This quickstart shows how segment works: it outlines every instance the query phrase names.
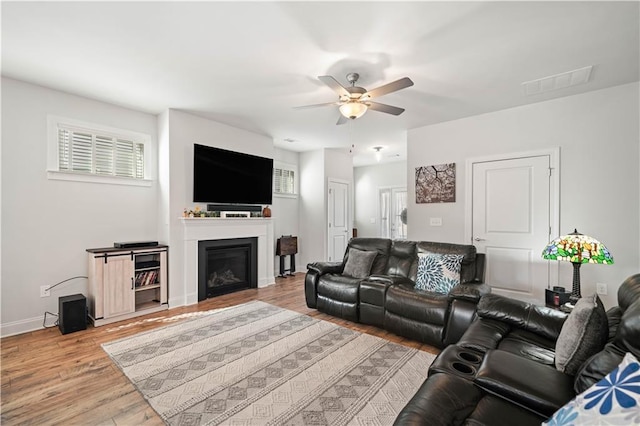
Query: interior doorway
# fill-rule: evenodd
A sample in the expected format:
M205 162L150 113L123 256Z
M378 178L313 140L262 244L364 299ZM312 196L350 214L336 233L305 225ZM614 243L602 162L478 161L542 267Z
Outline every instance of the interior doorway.
M349 182L335 179L329 179L328 186L328 261L334 261L341 260L345 253L350 236L350 215L349 200L350 186Z
M379 202L380 228L379 233L381 238L402 239L407 239L407 191L406 187L393 187L389 188L379 188Z

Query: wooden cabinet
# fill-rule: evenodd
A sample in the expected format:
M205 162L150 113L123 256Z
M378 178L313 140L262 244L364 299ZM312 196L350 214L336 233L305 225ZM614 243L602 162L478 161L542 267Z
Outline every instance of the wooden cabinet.
M88 249L89 265L89 291L88 301L89 315L92 319L95 326L98 326L152 312L168 309L167 263L168 247L163 245L148 247L142 247L133 249L107 248Z

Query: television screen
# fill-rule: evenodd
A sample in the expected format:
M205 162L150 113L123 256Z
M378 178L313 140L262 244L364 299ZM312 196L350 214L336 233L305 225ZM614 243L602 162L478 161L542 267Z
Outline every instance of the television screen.
M272 203L272 185L273 159L246 154L198 144L194 144L193 202L244 204L253 204L268 205Z

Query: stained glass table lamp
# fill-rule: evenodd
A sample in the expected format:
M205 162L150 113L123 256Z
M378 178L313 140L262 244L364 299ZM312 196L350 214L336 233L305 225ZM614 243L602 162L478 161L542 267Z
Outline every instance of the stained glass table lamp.
M573 280L572 293L569 300L574 303L581 297L580 280L580 266L584 263L613 264L613 258L605 245L593 238L582 234L574 230L574 232L557 238L550 242L543 250L542 257L549 260L568 261L573 263Z

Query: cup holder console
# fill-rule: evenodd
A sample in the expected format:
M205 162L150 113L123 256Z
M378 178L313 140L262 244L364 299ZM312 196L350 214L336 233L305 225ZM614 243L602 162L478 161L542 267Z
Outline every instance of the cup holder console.
M453 362L451 365L452 368L457 371L463 374L475 374L476 370L471 366L470 365L459 362Z
M467 379L473 380L482 361L484 354L454 345L450 345L443 350L433 362L429 369L429 374L436 372L444 372L454 374Z
M477 354L476 354L469 352L459 352L457 355L460 360L475 364L479 364L482 360L482 358Z

